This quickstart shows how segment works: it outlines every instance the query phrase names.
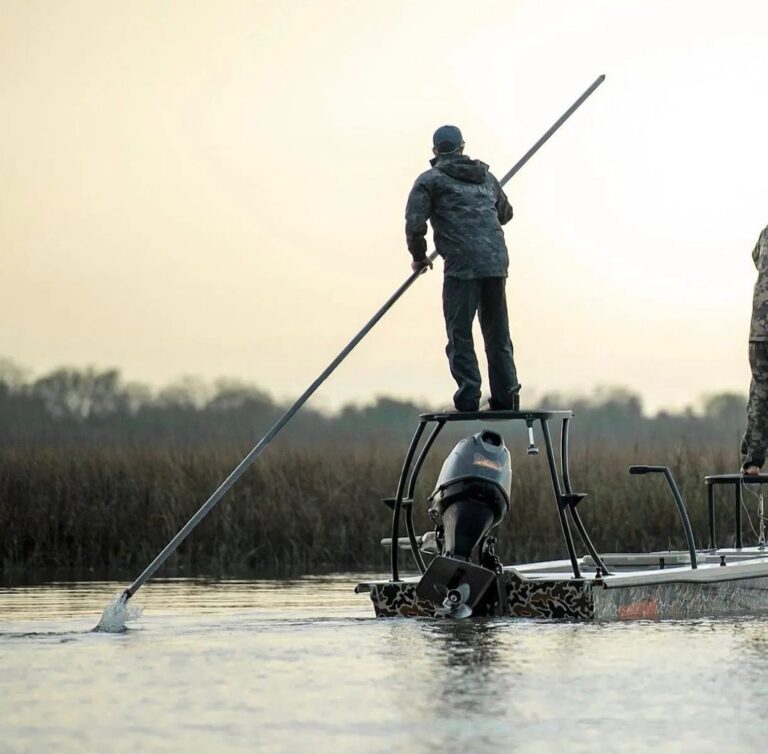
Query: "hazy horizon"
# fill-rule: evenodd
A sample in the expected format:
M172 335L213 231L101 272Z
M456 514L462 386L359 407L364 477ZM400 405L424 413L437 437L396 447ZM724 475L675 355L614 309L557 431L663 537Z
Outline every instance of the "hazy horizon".
M762 95L768 6L758 2L715 2L489 1L467 8L457 1L381 4L370 2L223 2L29 2L0 4L0 353L39 375L58 366L118 367L126 378L158 386L190 373L209 381L223 375L254 383L280 398L299 394L410 273L403 233L405 199L416 175L427 167L433 128L449 121L463 128L468 151L501 176L601 72L607 81L506 188L516 215L505 231L511 262L508 287L511 327L521 379L527 394L588 392L596 385L622 385L642 396L648 411L695 404L701 395L748 389L747 337L754 275L750 252L768 217L768 187L762 177L768 149L764 132L768 103ZM455 390L445 359L439 265L416 284L319 391L313 404L331 408L383 394L443 405Z
M202 407L222 391L226 393L231 390L256 391L265 394L278 405L289 405L297 398L298 394L280 394L266 385L242 379L235 375L219 375L212 378L206 378L193 374L184 374L165 382L149 383L134 379L115 365L60 365L52 369L36 372L0 354L0 384L4 382L11 387L12 392L31 390L36 380L45 380L60 370L71 370L85 378L92 369L92 376L103 376L115 369L119 374L116 388L136 391L136 397L153 402L163 395L180 397L185 392L197 407ZM747 391L715 391L693 396L685 405L651 407L642 394L622 384L596 384L584 390L558 390L542 391L533 389L525 391L523 407L542 406L542 400L550 408L570 408L582 402L595 406L602 405L609 401L633 398L639 399L643 415L652 418L662 413L683 414L688 411L699 412L706 411L709 400L726 397L739 396L746 402ZM413 404L425 410L451 408L450 398L436 401L420 400L418 396L382 391L356 399L343 399L337 402L324 401L321 389L309 402L310 407L323 413L333 414L344 408L372 406L379 400L389 400ZM554 396L555 400L543 400L549 396ZM483 401L489 397L484 393Z

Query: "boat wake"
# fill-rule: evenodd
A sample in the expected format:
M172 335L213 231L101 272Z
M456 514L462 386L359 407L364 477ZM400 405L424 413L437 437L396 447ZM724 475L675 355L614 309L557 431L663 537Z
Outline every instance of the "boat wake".
M97 632L114 633L119 633L126 630L126 622L140 619L143 609L134 605L129 606L124 598L124 593L121 592L116 595L103 612L100 621L93 630Z

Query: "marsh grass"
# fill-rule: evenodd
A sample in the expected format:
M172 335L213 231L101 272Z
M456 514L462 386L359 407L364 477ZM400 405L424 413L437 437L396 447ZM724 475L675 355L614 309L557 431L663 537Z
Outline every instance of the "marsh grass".
M48 569L91 569L101 572L139 571L146 566L242 458L246 450L232 446L188 449L47 447L0 448L0 564L5 571L33 572ZM315 450L271 450L253 466L190 536L164 568L165 574L310 572L325 569L387 568L388 552L378 542L389 535L390 513L379 499L393 495L402 458L401 447L355 449L327 447ZM699 545L706 546L705 474L735 470L731 451L681 446L674 450L589 448L573 453L571 463L574 489L590 493L579 509L598 548L603 551L660 549L684 547L681 525L667 489L661 477L629 477L629 463L668 463L681 486ZM510 513L498 532L503 562L565 557L543 454L532 460L517 446L513 451L513 486ZM423 510L447 448L435 451L422 474L416 501L418 530L430 529ZM717 511L721 544L729 544L733 529L732 496L726 496ZM410 567L410 557L403 552L402 562ZM753 537L745 519L745 538Z

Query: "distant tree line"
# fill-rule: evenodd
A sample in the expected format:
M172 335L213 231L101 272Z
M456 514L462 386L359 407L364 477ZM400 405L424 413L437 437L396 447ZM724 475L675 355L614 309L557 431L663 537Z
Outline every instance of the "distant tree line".
M210 385L190 377L155 391L142 384L124 382L117 369L59 368L34 380L11 361L0 359L0 445L59 445L64 444L126 446L197 446L215 444L252 445L288 408L259 387L232 380L220 380ZM677 412L660 412L651 417L644 413L641 397L623 388L602 388L588 396L544 395L533 408L572 408L577 416L573 441L581 444L635 446L687 444L737 449L745 418L746 397L736 393L723 393L706 397L697 409L689 407ZM282 441L295 445L316 444L353 444L374 445L406 442L420 413L433 407L387 397L378 397L364 406L348 404L332 414L306 406L286 429Z

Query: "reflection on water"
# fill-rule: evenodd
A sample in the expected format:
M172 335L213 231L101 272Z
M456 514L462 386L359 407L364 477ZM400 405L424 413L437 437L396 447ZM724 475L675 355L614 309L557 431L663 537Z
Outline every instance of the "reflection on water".
M0 751L115 751L416 752L592 752L596 751L691 752L758 751L768 719L768 626L764 619L586 624L556 624L495 618L462 622L373 618L368 597L352 594L352 585L372 574L286 581L158 581L149 583L131 600L146 610L122 635L92 633L104 605L125 586L114 582L60 583L0 590Z

